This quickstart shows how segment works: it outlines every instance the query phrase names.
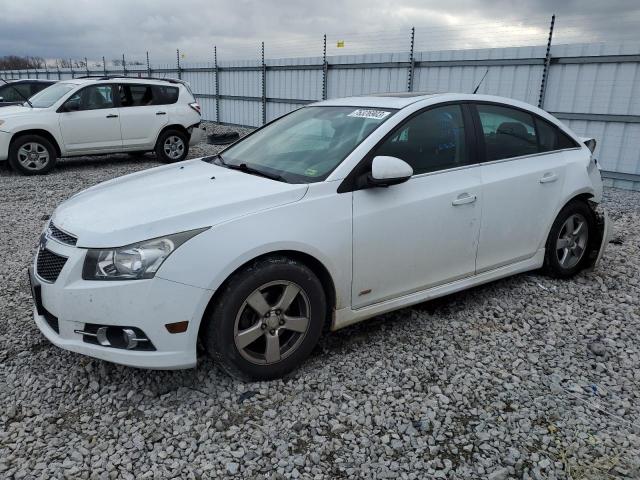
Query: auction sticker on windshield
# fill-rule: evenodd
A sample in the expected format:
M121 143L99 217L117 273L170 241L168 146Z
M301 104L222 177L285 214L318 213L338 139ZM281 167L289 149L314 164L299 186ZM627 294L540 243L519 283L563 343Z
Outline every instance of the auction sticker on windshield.
M354 117L372 119L379 119L377 120L383 119L388 116L391 112L387 111L368 109L359 109L347 115L350 117Z

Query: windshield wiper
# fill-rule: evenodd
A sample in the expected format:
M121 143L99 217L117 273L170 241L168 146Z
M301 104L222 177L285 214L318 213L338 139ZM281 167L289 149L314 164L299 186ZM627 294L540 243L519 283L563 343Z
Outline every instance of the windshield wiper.
M283 177L279 175L266 172L249 166L245 163L237 164L230 164L225 162L221 154L217 154L202 160L210 161L211 160L213 161L211 162L229 169L241 171L246 173L264 177L274 180L283 182L288 183Z

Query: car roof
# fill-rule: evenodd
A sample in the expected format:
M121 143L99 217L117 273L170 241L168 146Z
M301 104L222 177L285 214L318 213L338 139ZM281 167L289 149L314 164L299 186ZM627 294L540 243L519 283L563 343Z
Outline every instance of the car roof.
M176 86L187 83L181 80L169 78L165 79L160 78L142 77L107 76L84 76L71 79L61 80L65 83L71 83L77 85L83 85L93 83L125 83L138 84L142 83L146 84L165 85L170 84Z
M20 79L8 80L8 83L28 83L26 82L33 83L55 83L59 80L43 79L32 79L26 78L28 79Z
M540 109L535 106L522 101L511 98L489 95L466 93L443 92L439 93L409 92L401 92L399 93L378 93L361 96L356 96L327 100L310 104L312 106L340 106L359 107L401 109L419 102L426 106L433 103L454 102L463 102L467 101L497 103L509 106L509 105L531 111L548 118L549 114Z

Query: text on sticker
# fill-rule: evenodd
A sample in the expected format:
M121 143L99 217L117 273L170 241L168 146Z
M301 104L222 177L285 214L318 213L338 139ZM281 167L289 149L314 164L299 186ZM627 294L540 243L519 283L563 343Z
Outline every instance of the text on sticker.
M382 119L389 115L391 112L387 111L368 109L358 109L347 115L350 117L355 117L373 119Z

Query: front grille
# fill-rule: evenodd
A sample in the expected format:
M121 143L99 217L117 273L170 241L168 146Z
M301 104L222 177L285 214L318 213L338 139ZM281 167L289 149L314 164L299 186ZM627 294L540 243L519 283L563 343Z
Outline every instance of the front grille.
M77 239L76 237L65 232L59 229L52 223L50 223L49 228L49 236L57 240L62 243L74 246L76 245Z
M46 249L43 249L38 252L36 267L36 271L39 277L47 281L52 283L56 281L67 260L67 258L58 255Z

